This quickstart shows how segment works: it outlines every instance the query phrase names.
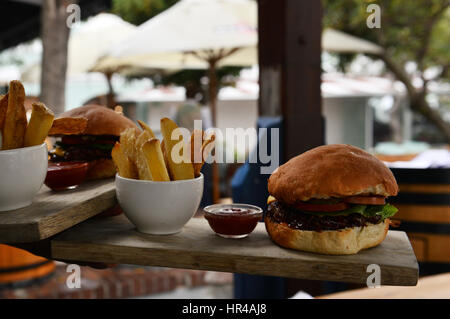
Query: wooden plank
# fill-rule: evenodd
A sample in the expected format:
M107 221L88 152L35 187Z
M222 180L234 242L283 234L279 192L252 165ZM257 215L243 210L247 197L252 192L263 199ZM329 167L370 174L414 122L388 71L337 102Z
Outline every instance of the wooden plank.
M450 184L399 184L399 188L401 193L427 193L450 194Z
M393 203L393 205L397 207L399 211L393 218L405 221L421 222L432 223L450 223L450 206L446 205L429 205L407 204L401 204Z
M405 232L390 231L385 241L377 247L349 256L329 256L296 251L282 248L274 244L267 235L264 224L260 223L252 234L248 238L237 240L221 238L213 233L206 221L202 218L192 218L179 234L164 236L156 236L143 234L136 231L134 226L123 215L105 219L89 220L51 239L51 257L58 260L76 260L84 262L96 262L143 265L221 271L226 272L256 274L309 279L361 283L365 283L369 274L366 272L368 264L378 264L381 269L381 283L387 285L415 285L418 277L418 264Z
M114 182L113 179L102 180L84 183L75 189L58 192L51 191L48 187L44 186L35 198L31 206L16 210L5 212L0 212L0 243L21 243L37 241L45 239L71 227L115 205L116 203Z
M419 233L410 233L409 231L408 236L410 239L418 260L422 262L429 262L450 263L450 236L441 234Z
M320 299L445 299L450 298L450 273L443 274L420 278L416 287L383 287L371 289L367 288L359 289L326 295L318 297Z

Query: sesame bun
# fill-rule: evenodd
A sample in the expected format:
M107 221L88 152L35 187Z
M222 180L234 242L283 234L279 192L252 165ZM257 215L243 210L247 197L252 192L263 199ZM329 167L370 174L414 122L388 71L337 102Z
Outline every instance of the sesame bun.
M284 223L274 223L271 219L266 217L265 222L266 229L270 237L274 242L283 247L298 250L316 253L332 255L346 255L355 254L362 250L379 245L386 237L388 231L390 220L386 219L382 223L368 225L363 227L354 227L337 230L313 231L293 229Z
M398 186L392 173L386 165L371 154L351 145L336 144L319 146L293 158L283 165L276 169L269 179L268 184L268 192L279 201L292 205L300 201L307 201L312 198L325 199L333 197L338 198L357 195L367 195L387 197L397 195L398 191Z
M139 129L133 121L117 112L104 106L92 104L88 104L62 113L59 117L64 118L82 117L87 119L87 125L85 129L81 134L86 135L110 135L119 136L124 129L131 128Z

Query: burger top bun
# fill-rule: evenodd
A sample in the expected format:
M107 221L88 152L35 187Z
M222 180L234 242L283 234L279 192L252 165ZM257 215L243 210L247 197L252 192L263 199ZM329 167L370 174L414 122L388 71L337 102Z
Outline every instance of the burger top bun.
M386 197L397 195L398 191L398 186L390 169L382 162L372 155L354 146L342 144L334 144L316 147L290 160L274 171L268 182L268 192L278 200L287 204L294 204L299 201L306 201L312 198L325 199L333 197L338 198L357 195L377 195Z
M128 118L118 113L113 110L101 105L89 104L62 113L59 117L83 117L87 119L87 126L83 133L85 135L110 135L119 136L122 131L130 127L138 129L135 123Z

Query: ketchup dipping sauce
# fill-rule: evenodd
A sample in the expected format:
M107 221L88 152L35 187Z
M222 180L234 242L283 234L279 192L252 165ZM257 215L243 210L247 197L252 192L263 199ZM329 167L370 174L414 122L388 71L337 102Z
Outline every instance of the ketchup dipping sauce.
M243 238L248 236L255 228L258 222L262 217L262 209L256 206L244 204L217 204L215 205L211 205L204 208L206 218L210 226L217 235L226 238Z
M88 162L49 162L48 166L47 175L44 184L53 190L57 191L76 188L80 184L85 180L88 168Z

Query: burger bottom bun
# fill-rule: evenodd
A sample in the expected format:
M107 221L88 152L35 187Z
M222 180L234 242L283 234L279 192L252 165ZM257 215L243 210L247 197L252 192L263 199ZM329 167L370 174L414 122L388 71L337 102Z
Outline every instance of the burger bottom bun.
M108 178L115 176L116 172L116 169L112 159L97 159L99 160L90 161L89 164L86 179L89 180L94 180Z
M389 226L389 219L385 219L385 221L377 224L369 224L368 226L360 227L347 228L340 230L330 231L330 230L319 232L294 229L283 223L276 223L266 216L265 221L266 229L269 235L274 242L283 247L304 251L323 254L334 255L346 255L355 254L362 250L379 245L386 237Z

